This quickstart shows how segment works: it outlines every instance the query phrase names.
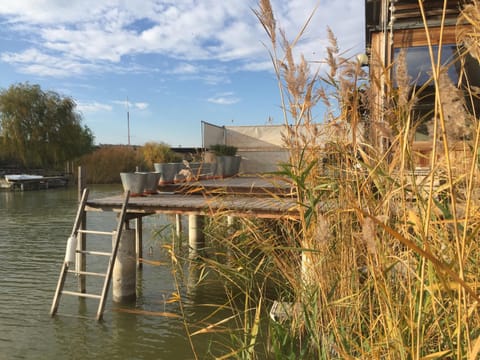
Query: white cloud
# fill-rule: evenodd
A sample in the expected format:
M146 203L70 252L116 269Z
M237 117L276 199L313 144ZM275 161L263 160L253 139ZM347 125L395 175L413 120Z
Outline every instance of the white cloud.
M62 57L54 56L42 52L33 48L29 48L22 52L5 52L0 55L0 60L15 66L23 73L42 76L63 77L74 75L79 75L88 71L94 71L97 69L97 65L90 63L86 63L67 57L69 56Z
M207 99L207 101L215 104L224 105L231 105L239 102L240 100L239 98L235 97L234 93L230 92L226 92L224 93L218 94L214 96Z
M108 104L104 104L97 102L88 102L90 103L84 102L77 102L77 107L80 112L85 113L93 113L105 111L109 112L112 111L112 106Z
M79 75L88 72L108 72L126 70L120 65L124 57L147 54L155 54L180 60L181 64L163 71L175 74L194 74L205 70L192 63L199 61L235 61L237 68L261 70L260 64L268 63L268 53L262 43L269 44L264 31L251 10L258 7L256 0L204 0L192 4L191 0L136 1L102 0L65 1L61 0L23 0L19 1L0 1L0 14L4 29L14 32L16 38L32 48L8 50L0 55L0 60L16 67L21 71L46 76L64 76ZM341 48L358 52L363 50L363 3L358 0L322 0L318 10L297 49L321 60L324 52L325 27L330 24L339 39ZM272 0L276 18L290 39L294 39L319 0ZM137 63L136 68L144 67Z
M144 110L148 108L149 104L144 102L136 102L135 104L134 102L134 107L140 110Z
M125 108L125 109L129 108L130 109L134 108L140 110L145 110L149 107L149 103L145 102L132 102L129 100L115 100L111 102L114 104L119 105Z
M249 71L272 71L275 69L271 60L267 60L265 61L254 61L247 63L244 64L241 68L242 70Z
M180 63L173 69L171 71L172 74L195 74L199 72L199 67L189 63Z
M187 81L192 80L196 80L201 81L206 84L212 85L225 84L230 83L229 75L232 70L222 64L214 64L214 66L208 66L203 62L199 62L199 64L185 63L181 63L177 65L171 70L165 72L172 75L177 75L179 80Z

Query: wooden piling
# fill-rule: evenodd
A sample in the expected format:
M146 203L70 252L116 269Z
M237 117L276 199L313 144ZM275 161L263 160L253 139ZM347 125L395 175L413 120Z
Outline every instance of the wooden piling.
M86 186L86 175L85 170L82 166L78 166L78 198L79 202L82 197L83 191ZM75 267L77 272L81 271L84 272L86 271L86 257L83 253L77 252L76 257ZM86 233L79 233L77 236L77 251L86 251ZM86 279L85 275L78 275L78 291L82 293L86 293ZM80 230L85 230L87 225L87 217L85 211L81 218Z

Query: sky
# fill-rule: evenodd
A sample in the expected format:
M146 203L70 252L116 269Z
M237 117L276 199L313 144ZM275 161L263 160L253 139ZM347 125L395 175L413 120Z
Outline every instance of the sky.
M193 147L202 146L201 121L221 126L283 124L280 96L269 52L269 40L252 9L258 9L258 1L252 0L0 0L0 89L6 89L13 84L27 82L72 98L76 103L84 125L92 129L96 144L128 144L141 145L148 141L164 142L172 146ZM364 0L271 0L277 25L284 30L288 39L293 41L316 7L309 26L294 51L296 56L303 54L314 68L324 59L327 43L327 27L331 28L337 38L340 49L350 56L364 52Z

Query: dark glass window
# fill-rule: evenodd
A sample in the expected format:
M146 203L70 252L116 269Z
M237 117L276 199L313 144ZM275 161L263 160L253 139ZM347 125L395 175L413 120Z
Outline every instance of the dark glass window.
M409 78L412 89L417 94L413 114L417 127L416 140L428 140L428 122L432 119L434 107L435 95L435 91L431 77L432 73L431 68L431 63L429 51L427 46L420 46L406 48L406 60ZM465 95L465 103L469 111L479 117L480 111L480 102L478 98L473 98L470 96L471 92L466 89L469 87L480 87L480 67L478 61L469 55L464 56L462 61L459 55L463 49L454 44L442 45L441 58L441 64L448 67L448 74L453 83L463 90ZM434 46L432 49L436 60L438 54L439 46ZM394 54L394 58L396 61L402 48L396 48ZM397 85L394 71L393 79L395 87Z
M411 80L411 84L418 87L423 85L431 79L432 72L431 71L431 62L429 52L427 46L420 46L418 47L414 47L406 48L406 59L409 76ZM457 47L454 45L445 45L442 47L441 62L443 66L451 65L455 60L457 52ZM454 66L449 66L448 71L450 77L454 83L458 83L459 74L457 72ZM432 47L435 59L438 57L438 46ZM396 48L394 55L396 61L398 55L402 48ZM397 80L394 77L395 85Z

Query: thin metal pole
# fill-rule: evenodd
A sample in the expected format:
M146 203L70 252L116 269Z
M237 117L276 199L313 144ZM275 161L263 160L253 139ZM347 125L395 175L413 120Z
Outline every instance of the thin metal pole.
M127 104L126 102L127 108L127 123L128 139L128 145L130 146L131 142L130 144L130 126L129 109L129 101L127 96Z

